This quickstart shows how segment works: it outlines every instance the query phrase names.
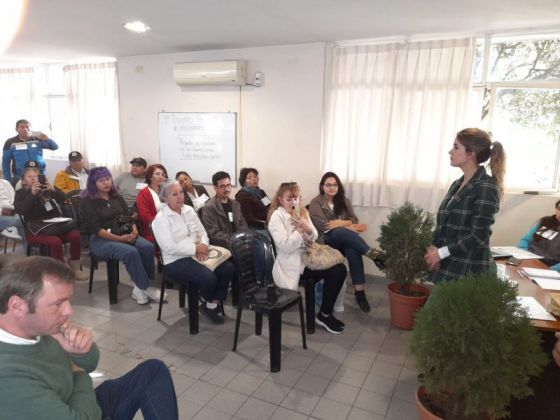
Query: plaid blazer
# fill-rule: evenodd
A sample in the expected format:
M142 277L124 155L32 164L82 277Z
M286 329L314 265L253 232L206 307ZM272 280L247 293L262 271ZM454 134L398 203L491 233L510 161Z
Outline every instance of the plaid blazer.
M491 227L495 221L494 216L499 209L499 191L495 179L488 175L484 167L480 167L462 190L458 191L463 181L464 176L453 182L438 211L436 228L433 235L432 244L438 248L447 246L451 255L441 261L440 269L433 273L432 280L435 282L460 278L468 275L495 269L495 264L490 252L489 241L492 232Z

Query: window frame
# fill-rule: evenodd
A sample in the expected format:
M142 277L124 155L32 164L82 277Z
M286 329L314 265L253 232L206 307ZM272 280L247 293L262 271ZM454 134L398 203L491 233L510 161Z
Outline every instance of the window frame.
M560 33L539 37L538 35L516 36L511 37L500 35L491 35L478 38L476 42L484 42L484 47L482 58L482 73L479 81L474 81L474 67L473 70L473 81L471 84L471 90L480 89L484 92L487 90L490 91L490 100L488 104L488 114L484 119L480 119L479 123L482 128L490 132L493 132L495 110L498 90L510 88L515 89L560 89L560 79L554 80L539 80L515 81L489 81L489 65L492 43L498 41L515 40L513 39L528 41L536 39L544 39L548 37L552 37L560 39ZM506 187L506 192L515 194L533 192L548 194L556 194L560 192L560 139L559 137L554 166L552 188L538 188L529 190L525 187Z

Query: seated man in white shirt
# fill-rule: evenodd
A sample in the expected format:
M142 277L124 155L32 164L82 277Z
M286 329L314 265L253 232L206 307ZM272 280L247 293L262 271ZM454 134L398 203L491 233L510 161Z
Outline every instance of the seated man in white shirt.
M14 204L15 192L10 182L4 179L0 179L0 208L1 212L0 217L0 234L5 237L16 240L25 240L25 235L21 221L21 220L14 210Z

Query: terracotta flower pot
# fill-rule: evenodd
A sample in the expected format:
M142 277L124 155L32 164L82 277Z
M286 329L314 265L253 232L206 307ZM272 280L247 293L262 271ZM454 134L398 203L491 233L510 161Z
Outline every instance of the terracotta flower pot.
M416 311L424 305L429 295L429 291L426 287L419 285L411 285L410 290L420 296L405 296L400 293L400 285L395 282L388 284L388 289L390 309L391 323L394 327L411 330L414 325L414 316Z
M416 404L419 415L419 420L443 420L442 418L434 414L426 408L422 402L421 398L422 398L426 395L426 391L424 386L420 386L417 390L415 397Z

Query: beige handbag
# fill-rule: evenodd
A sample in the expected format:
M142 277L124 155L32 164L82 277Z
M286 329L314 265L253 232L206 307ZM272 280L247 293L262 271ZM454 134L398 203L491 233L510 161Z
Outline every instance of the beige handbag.
M228 249L218 246L213 245L209 245L209 249L208 258L206 261L199 261L195 256L191 257L197 262L204 266L213 271L221 264L225 261L231 258L231 253Z
M327 245L317 243L316 241L310 244L306 244L305 252L303 256L303 260L306 267L312 270L325 270L344 262L345 257L341 253L341 252Z

